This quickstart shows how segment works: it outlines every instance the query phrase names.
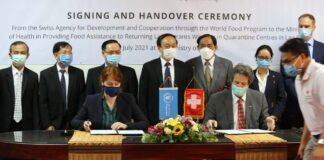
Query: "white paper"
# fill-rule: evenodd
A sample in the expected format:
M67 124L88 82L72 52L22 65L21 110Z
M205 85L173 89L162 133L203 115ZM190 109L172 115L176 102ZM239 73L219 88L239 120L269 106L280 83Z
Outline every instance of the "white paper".
M242 129L238 130L215 130L216 132L226 134L262 134L271 133L275 133L275 131L271 131L258 129Z
M250 133L245 131L239 130L215 130L216 132L226 134L250 134Z
M90 134L95 135L109 135L118 134L116 130L92 130L91 129Z
M144 131L142 130L118 130L118 134L127 135L140 135L144 134Z
M259 129L241 129L241 131L244 131L252 133L276 133L273 131L271 131Z

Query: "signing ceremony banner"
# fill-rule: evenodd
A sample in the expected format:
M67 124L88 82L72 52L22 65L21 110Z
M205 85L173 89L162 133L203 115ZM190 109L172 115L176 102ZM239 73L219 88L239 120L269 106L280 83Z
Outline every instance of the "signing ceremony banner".
M8 55L9 45L14 41L21 40L26 42L30 47L30 57L26 64L53 64L54 60L51 49L56 41L67 41L73 46L74 58L73 64L102 64L101 45L103 41L110 39L117 39L122 45L122 64L142 64L159 56L156 46L156 38L163 33L171 33L176 35L179 43L177 58L183 61L198 55L196 39L200 35L207 33L215 35L218 41L218 49L217 54L232 60L234 64L241 62L249 64L255 64L254 54L257 47L263 44L267 44L273 47L275 53L273 63L279 65L279 56L278 47L289 38L297 36L298 31L298 17L304 13L312 13L316 18L316 30L314 36L317 40L324 41L324 9L323 11L324 1L295 0L168 0L50 0L2 0L0 7L0 17L2 22L0 26L1 37L0 42L0 64L11 64Z

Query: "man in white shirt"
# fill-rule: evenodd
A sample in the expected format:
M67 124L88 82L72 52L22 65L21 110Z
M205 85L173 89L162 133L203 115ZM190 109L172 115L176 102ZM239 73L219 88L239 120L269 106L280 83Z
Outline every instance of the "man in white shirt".
M25 65L26 60L29 56L29 48L25 42L20 41L16 41L11 44L9 50L9 56L12 60L12 64L10 67L0 70L0 122L2 125L0 128L0 132L18 131L23 130L28 130L39 129L39 121L38 98L38 75L34 72L28 69Z
M324 158L324 114L324 97L323 99L324 91L324 66L314 61L310 57L308 46L303 39L298 38L294 38L289 40L280 47L280 50L282 53L281 59L284 70L285 73L289 75L296 74L297 76L295 81L295 85L300 108L304 117L305 121L303 134L301 140L300 146L298 152L299 157L307 160L310 159L320 158L318 157Z

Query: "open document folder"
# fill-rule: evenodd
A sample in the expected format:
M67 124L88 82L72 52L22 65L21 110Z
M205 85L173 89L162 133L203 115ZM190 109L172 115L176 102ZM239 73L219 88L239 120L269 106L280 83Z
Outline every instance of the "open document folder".
M275 131L271 131L259 129L241 129L237 130L214 130L218 133L227 134L264 134L271 133L275 133Z
M140 135L144 134L144 131L142 130L91 130L90 133L92 135Z

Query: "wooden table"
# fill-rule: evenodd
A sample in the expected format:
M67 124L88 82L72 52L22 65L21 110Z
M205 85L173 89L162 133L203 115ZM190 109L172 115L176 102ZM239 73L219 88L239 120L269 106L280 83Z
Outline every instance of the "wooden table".
M219 137L219 141L215 143L178 144L145 144L140 141L141 137L129 136L124 139L121 147L122 159L197 159L235 159L235 144L228 139L222 136ZM68 159L68 146L67 144L71 136L61 135L62 131L21 131L16 133L16 138L14 138L14 132L0 133L0 157L8 158L29 159ZM288 159L294 159L298 149L299 141L301 134L290 130L278 130L275 135L288 141L287 154ZM22 135L21 139L18 135Z

